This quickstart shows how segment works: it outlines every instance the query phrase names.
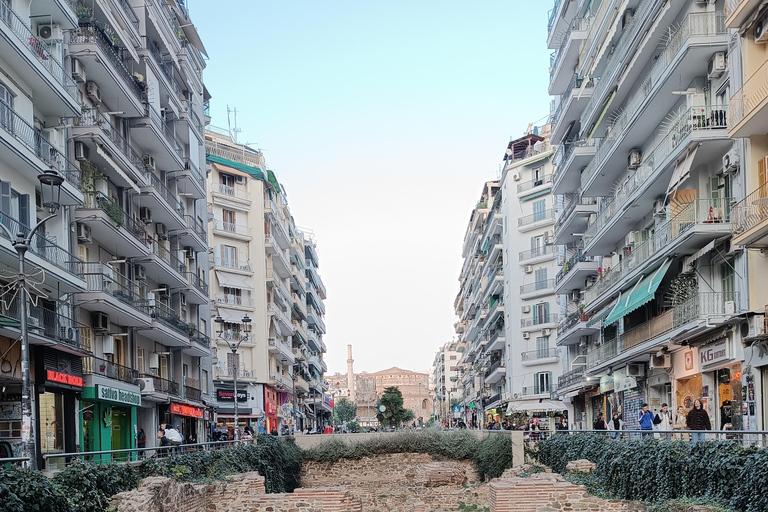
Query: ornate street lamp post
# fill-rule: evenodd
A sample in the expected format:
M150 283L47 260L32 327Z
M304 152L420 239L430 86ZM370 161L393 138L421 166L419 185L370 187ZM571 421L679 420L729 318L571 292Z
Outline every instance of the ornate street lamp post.
M217 332L218 336L226 342L230 349L233 355L233 362L234 408L234 433L235 441L239 440L238 394L237 381L237 376L239 369L239 364L237 352L241 343L248 340L251 332L251 320L247 314L241 319L241 333L237 341L231 340L231 336L225 336L224 324L224 320L221 316L217 316L214 321L219 326Z

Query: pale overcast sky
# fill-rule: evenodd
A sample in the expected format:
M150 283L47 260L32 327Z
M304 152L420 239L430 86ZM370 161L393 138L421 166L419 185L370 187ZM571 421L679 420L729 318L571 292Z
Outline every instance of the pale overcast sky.
M346 371L346 345L352 343L356 371L375 371L393 366L423 370L429 368L437 348L454 337L454 299L458 291L462 239L469 216L485 181L496 178L507 141L522 134L529 122L541 121L549 112L548 82L547 15L553 2L496 1L464 2L414 0L400 1L189 0L190 11L211 57L204 78L211 95L212 125L227 126L227 105L238 108L239 140L263 149L268 165L287 189L290 207L298 226L312 229L317 236L321 275L328 289L327 310L326 360L329 372Z

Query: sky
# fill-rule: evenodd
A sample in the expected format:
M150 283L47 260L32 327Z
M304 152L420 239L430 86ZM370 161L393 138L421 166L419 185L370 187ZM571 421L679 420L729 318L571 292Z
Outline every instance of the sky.
M263 150L267 163L285 188L296 224L315 233L319 257L319 272L327 288L325 354L328 373L346 372L347 344L352 344L355 371L376 371L395 366L412 370L429 370L438 348L455 337L453 304L458 291L463 235L485 181L497 179L507 142L522 135L531 121L542 125L549 112L548 82L547 15L553 2L525 2L521 0L465 2L418 0L398 1L188 0L188 7L210 57L203 78L211 94L212 126L227 127L227 107L237 109L238 141Z

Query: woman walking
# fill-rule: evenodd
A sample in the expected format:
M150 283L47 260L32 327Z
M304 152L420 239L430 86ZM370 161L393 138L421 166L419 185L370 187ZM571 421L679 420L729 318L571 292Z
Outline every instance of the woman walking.
M696 399L692 410L688 414L686 419L688 428L691 430L691 440L695 442L705 440L705 434L697 431L711 430L711 423L708 414L703 408L702 403L700 399Z
M678 431L687 430L687 419L682 406L678 406L676 412L673 417L672 424L673 430ZM680 433L673 434L673 439L678 440L684 439L684 434Z
M610 432L611 430L610 436L612 439L616 439L620 437L620 431L624 429L624 422L619 417L618 413L614 412L611 420L607 423L607 427Z

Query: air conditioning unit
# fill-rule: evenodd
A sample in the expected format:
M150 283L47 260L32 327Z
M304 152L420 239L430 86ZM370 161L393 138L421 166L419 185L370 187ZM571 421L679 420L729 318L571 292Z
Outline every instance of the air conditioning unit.
M144 266L136 264L134 267L134 276L136 280L142 280L142 281L146 279L146 269Z
M521 398L521 394L519 393L514 393L513 396L513 398L517 399Z
M723 166L723 174L731 174L736 173L739 169L740 162L739 155L737 148L734 147L724 155L722 160Z
M155 224L155 229L157 237L162 240L166 240L168 238L166 226L162 223L159 222Z
M38 38L45 42L49 42L63 39L62 35L62 31L59 25L55 24L42 24L37 27L37 32Z
M635 245L636 232L632 231L625 236L625 247L631 247Z
M660 198L654 200L653 207L653 214L655 215L659 215L664 213L664 199Z
M87 244L92 243L91 228L87 225L83 223L77 223L76 226L78 243L83 244Z
M726 315L735 315L736 313L736 306L735 301L725 301L724 304L724 311Z
M72 78L76 80L79 83L86 83L86 75L84 67L80 61L76 59L72 59Z
M547 337L551 335L551 329L547 328L546 328L542 330L542 335L543 337Z
M544 237L544 243L548 245L552 245L554 242L554 236L548 233L546 233Z
M580 299L581 295L579 290L572 290L570 294L570 300L574 302L578 302Z
M759 336L765 334L765 316L761 315L754 315L749 318L748 324L749 328L747 336L745 336L742 330L742 338L747 337L752 337Z
M671 354L666 354L660 355L652 354L650 360L650 369L665 368L671 368Z
M530 339L530 333L528 332L523 332L522 335L523 339Z
M529 305L523 305L521 308L521 310L523 314L527 314L531 312L531 306Z
M184 294L180 294L180 302L181 306L186 306L187 304L186 296Z
M755 22L754 29L754 39L755 43L768 43L768 15L764 15Z
M151 393L155 391L154 386L154 380L151 378L137 378L134 382L140 389L141 393Z
M512 175L512 179L515 181L520 181L521 177L519 173L518 172L514 172Z
M631 364L627 366L627 375L631 377L637 377L644 376L645 372L644 365L640 364Z
M101 92L97 84L92 81L86 82L86 92L89 99L96 105L100 105L102 100L101 97Z
M114 349L114 337L111 335L104 335L102 345L102 350L104 354L114 354L115 350Z
M89 156L90 148L84 143L80 141L75 141L75 159L79 161L85 161L89 160Z
M96 312L93 316L93 330L97 332L108 332L110 323L109 315L101 312Z
M144 155L143 160L143 164L145 169L148 170L154 170L156 169L155 160L153 156L149 155Z
M622 23L621 27L622 31L630 24L632 20L634 15L634 11L631 9L626 9L623 14L622 19Z
M246 184L246 182L247 178L244 176L239 175L235 176L235 183L240 184Z
M527 273L529 274L533 272L533 266L531 265L525 265L523 269L525 273Z
M150 208L146 207L140 207L139 216L141 221L146 224L150 224L152 221L152 213Z
M713 79L718 78L722 76L726 69L726 65L725 52L719 51L721 52L715 52L711 57L708 62L708 69L707 67L708 78Z
M629 152L628 159L628 169L637 169L641 164L641 151L638 149L633 149Z
M193 247L189 246L185 248L185 255L186 259L190 260L194 260L195 258L195 251Z

